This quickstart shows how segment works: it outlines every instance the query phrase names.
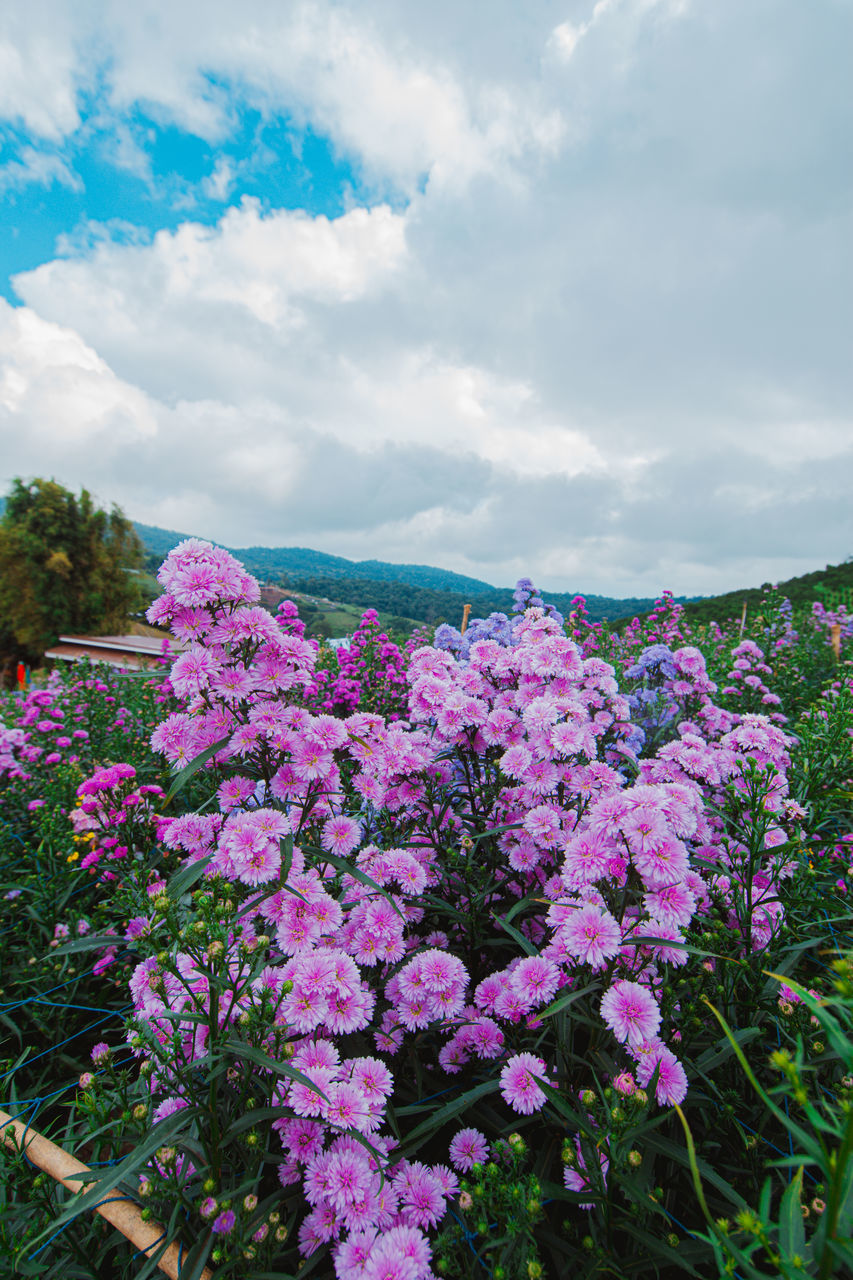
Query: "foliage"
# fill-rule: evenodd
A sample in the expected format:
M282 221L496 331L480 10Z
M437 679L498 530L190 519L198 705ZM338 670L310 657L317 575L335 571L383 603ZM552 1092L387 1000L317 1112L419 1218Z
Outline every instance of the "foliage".
M138 605L139 595L132 573L141 563L142 547L129 522L116 506L109 513L96 507L85 488L77 497L57 483L39 478L27 484L16 478L0 524L0 608L8 648L35 661L63 632L120 631Z

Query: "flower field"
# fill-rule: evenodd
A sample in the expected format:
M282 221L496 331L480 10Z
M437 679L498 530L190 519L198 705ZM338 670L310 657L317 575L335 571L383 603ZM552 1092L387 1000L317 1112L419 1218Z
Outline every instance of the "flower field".
M750 619L690 630L672 597L619 632L586 619L582 598L564 620L522 580L513 613L430 630L398 648L367 613L347 650L310 642L291 602L275 616L258 606L259 586L227 552L189 539L168 555L149 617L188 646L171 668L146 678L80 666L5 702L0 730L0 1042L1 1106L91 1167L92 1186L76 1199L10 1144L0 1156L0 1254L19 1275L125 1278L156 1274L156 1265L90 1210L105 1199L130 1197L179 1249L180 1277L334 1277L338 1280L673 1276L828 1277L853 1271L853 666L853 620L820 604L804 612L771 595Z

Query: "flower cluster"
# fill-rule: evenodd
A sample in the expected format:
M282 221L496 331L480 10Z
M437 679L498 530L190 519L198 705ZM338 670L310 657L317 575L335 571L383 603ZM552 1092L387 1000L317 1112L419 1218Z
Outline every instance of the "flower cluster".
M400 718L405 702L406 681L405 677L406 655L380 628L376 611L370 608L363 613L358 627L345 643L322 647L315 641L311 641L318 656L312 679L305 689L305 704L313 710L344 716L358 709L380 713L391 721ZM297 604L286 598L278 607L277 621L286 634L304 638L305 625L299 617Z
M94 868L103 861L112 862L128 858L135 849L144 848L153 844L159 819L154 806L165 794L158 784L136 785L137 771L131 764L119 763L98 769L78 787L76 807L70 815L76 845L88 848L79 863L82 869ZM101 870L101 880L115 879L116 871L105 866Z
M176 931L182 945L141 962L132 981L138 1030L157 1107L176 1106L184 1069L211 1052L211 1036L258 1034L253 1044L282 1063L272 1099L283 1150L282 1185L299 1184L310 1209L298 1232L304 1255L329 1245L340 1279L429 1272L427 1233L441 1221L456 1181L449 1171L399 1156L386 1112L396 1084L391 1063L412 1051L437 1080L482 1070L510 1113L530 1117L568 1089L544 1021L553 1002L576 997L612 1043L613 1076L626 1070L664 1106L683 1100L687 1075L674 1049L681 1035L679 1007L668 995L671 974L685 963L692 928L712 910L727 912L747 951L767 944L780 920L778 885L786 864L774 851L786 837L779 818L786 795L787 739L766 716L732 716L714 705L702 654L690 645L672 649L678 607L662 606L665 638L630 662L634 703L620 689L614 668L567 637L559 619L534 604L512 621L494 619L411 653L407 674L409 718L403 724L364 709L337 718L316 709L316 646L306 641L292 612L283 626L256 605L258 587L226 553L190 539L171 552L159 575L167 593L149 611L190 645L172 666L171 685L182 704L155 732L151 743L177 766L204 752L216 777L219 812L187 814L165 823L163 843L204 864L206 884L225 886L224 914ZM631 714L649 709L637 690L660 696L667 741L647 744ZM749 846L721 818L727 807L761 816L758 834ZM375 1055L351 1051L351 1039L373 1031ZM213 1003L212 971L228 976L229 994ZM174 911L155 888L154 911ZM497 949L491 940L495 924L507 939ZM178 1041L183 1069L169 1062Z
M732 665L727 675L728 683L721 692L738 711L749 712L762 712L778 723L784 724L788 719L777 710L781 702L781 698L768 687L765 680L773 675L773 669L766 663L764 651L753 641L748 639L738 644L732 651Z

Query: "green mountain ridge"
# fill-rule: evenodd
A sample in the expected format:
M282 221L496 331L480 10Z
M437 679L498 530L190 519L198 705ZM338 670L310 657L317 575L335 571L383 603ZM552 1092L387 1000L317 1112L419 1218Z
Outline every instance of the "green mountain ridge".
M296 591L424 622L446 620L459 625L464 604L471 603L473 617L508 611L512 604L512 590L434 566L385 562L378 560L357 561L303 547L227 548L253 573L264 581L277 581ZM830 565L778 583L775 589L794 604L809 604L821 596L829 606L835 597L845 598L849 608L853 606L853 556L838 565ZM770 583L757 587L746 587L714 596L676 597L685 606L690 622L699 623L739 616L745 602L749 612L758 608ZM652 598L615 598L590 594L585 596L591 619L617 621L649 611L655 602ZM149 569L154 571L171 549L189 535L134 521L134 527L148 553ZM565 613L570 612L574 593L545 592L547 601ZM5 498L0 497L0 517L5 509Z
M398 582L428 589L481 593L495 590L492 584L433 566L413 564L394 564L377 560L354 561L335 555L301 547L267 547L254 546L243 548L225 547L251 571L265 576L298 575L328 578L360 578L373 581ZM190 535L135 522L134 527L150 555L164 558L177 543Z
M261 580L281 582L297 591L432 624L444 620L460 624L464 603L471 603L471 617L485 617L492 612L511 612L513 601L512 588L501 588L489 583L434 566L390 563L377 560L354 561L327 553L299 547L225 547ZM653 597L621 599L587 594L587 608L593 620L622 618L646 611L654 605ZM149 567L154 569L176 544L189 535L136 522L134 526L150 555ZM576 593L546 593L548 601L565 614L570 611Z

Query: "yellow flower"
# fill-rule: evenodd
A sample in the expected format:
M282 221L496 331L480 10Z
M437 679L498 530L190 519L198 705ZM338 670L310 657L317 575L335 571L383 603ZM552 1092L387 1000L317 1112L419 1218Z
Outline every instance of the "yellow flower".
M67 857L66 861L69 863L76 861L79 857L79 852L76 850L69 855Z

